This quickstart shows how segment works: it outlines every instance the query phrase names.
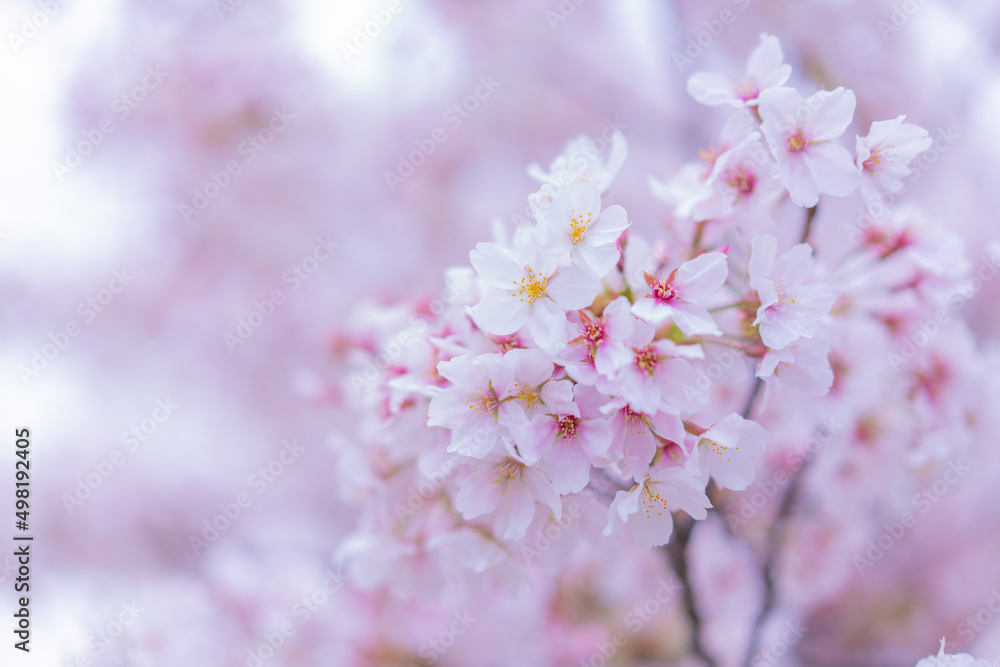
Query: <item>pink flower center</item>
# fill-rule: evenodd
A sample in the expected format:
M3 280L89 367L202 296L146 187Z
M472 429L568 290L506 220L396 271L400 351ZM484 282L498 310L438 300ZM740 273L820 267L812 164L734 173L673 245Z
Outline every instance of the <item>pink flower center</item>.
M581 420L574 416L570 415L560 419L558 433L559 437L564 440L574 440Z
M863 163L863 167L866 171L873 172L881 170L882 159L880 146L877 146L871 149L870 155Z
M759 96L760 92L759 88L751 82L741 83L737 86L737 94L740 99L745 102L749 100L755 99Z
M586 322L583 328L583 333L586 339L593 343L598 343L606 337L603 324L591 321L590 322Z
M639 369L651 376L655 373L656 367L660 358L653 346L649 345L642 348L634 348L634 362Z
M676 268L666 280L658 280L649 273L644 274L645 280L651 291L650 297L660 301L668 305L679 296L679 291L673 282L676 275Z
M756 175L745 166L740 166L739 168L727 171L726 174L727 179L726 184L738 191L740 197L750 196L754 190L756 182Z
M807 146L810 142L806 137L803 128L796 128L794 132L788 137L788 150L791 152L796 153L804 151Z

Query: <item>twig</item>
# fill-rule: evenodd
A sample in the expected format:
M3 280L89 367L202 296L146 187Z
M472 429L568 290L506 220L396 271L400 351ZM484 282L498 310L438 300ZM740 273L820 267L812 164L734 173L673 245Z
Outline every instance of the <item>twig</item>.
M675 528L672 538L664 548L671 565L683 588L683 597L684 611L688 619L691 629L691 652L702 660L707 667L717 667L715 660L707 653L701 641L701 618L696 607L693 587L689 579L687 564L687 549L694 524L693 520L678 516L675 520Z
M768 531L765 548L766 557L763 569L763 575L765 587L763 604L755 622L752 632L743 667L751 667L754 657L758 650L764 625L774 606L776 595L775 573L778 559L778 548L782 530L785 524L790 517L798 498L805 472L811 459L807 459L793 478L783 498L777 516Z
M800 243L804 243L808 241L811 231L813 220L818 210L818 204L806 210L805 224L801 238Z
M758 377L756 379L750 395L748 398L746 405L742 413L743 419L748 419L755 401L764 383L762 379Z

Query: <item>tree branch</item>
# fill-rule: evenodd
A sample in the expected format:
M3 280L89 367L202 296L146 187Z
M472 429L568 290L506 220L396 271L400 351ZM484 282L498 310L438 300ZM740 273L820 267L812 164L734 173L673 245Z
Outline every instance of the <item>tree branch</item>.
M688 546L695 521L687 517L682 518L678 516L675 520L675 529L672 538L664 548L670 563L683 588L683 599L684 611L691 627L691 652L702 660L707 667L717 667L715 660L707 653L701 641L701 619L696 606L693 587L688 575L687 558Z

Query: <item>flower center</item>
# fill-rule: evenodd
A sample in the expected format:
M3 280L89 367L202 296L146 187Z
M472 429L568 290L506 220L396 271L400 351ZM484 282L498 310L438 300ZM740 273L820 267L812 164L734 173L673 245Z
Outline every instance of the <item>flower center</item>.
M644 433L647 429L647 425L643 414L633 411L630 406L626 405L624 409L624 414L625 426L628 431L629 435L634 436Z
M468 406L475 416L482 416L493 415L499 407L500 402L492 390L486 391L482 391L477 388L475 397L467 401Z
M514 399L521 404L526 411L534 410L538 408L539 392L529 386L514 383L515 392Z
M591 223L592 215L589 211L585 214L577 214L576 209L572 210L573 216L570 221L572 243L576 244L583 239L588 226Z
M760 92L757 86L750 83L740 83L737 87L737 94L740 99L745 102L749 100L755 99L759 96Z
M570 415L560 419L558 434L561 439L566 440L572 440L575 438L580 421L580 419L574 416Z
M702 444L706 446L716 455L720 457L726 457L726 462L731 460L725 453L728 448L708 438L701 439L699 444ZM740 449L737 445L735 449Z
M668 511L667 502L651 483L647 483L643 489L642 498L642 502L647 518L651 518L654 510L656 511L656 516L661 516L664 511Z
M737 169L728 171L726 183L737 191L741 197L751 195L754 191L756 180L756 176L744 166L741 166Z
M634 348L634 360L639 369L652 376L660 359L652 345L641 348Z
M797 128L788 138L788 148L790 152L802 152L810 142L805 136L804 130L801 128Z
M670 275L667 280L660 281L650 274L648 272L644 274L645 281L651 290L651 297L669 305L672 300L676 299L678 295L678 291L673 281L676 275L676 268Z
M506 490L511 489L516 490L519 486L520 481L521 465L517 462L506 458L504 462L494 467L490 477L492 484L499 486L501 490Z
M867 171L872 172L881 170L882 157L881 154L881 146L877 146L871 149L870 156L863 163L863 168Z
M520 285L512 296L520 296L522 302L527 298L528 302L532 303L544 294L547 284L547 278L535 273L533 269L528 268L525 275L520 279Z

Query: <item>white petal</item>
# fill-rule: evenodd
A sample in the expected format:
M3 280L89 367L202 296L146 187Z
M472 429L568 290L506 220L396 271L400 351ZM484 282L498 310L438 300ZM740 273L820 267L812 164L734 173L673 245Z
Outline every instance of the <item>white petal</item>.
M528 318L530 310L530 305L527 301L511 296L511 292L496 290L485 295L479 304L471 308L469 312L477 326L488 333L496 335L509 335L514 333L524 325Z
M470 253L470 260L479 275L494 287L505 289L512 287L524 276L525 272L524 268L511 252L495 243L481 242Z
M846 196L855 190L860 184L860 176L849 152L844 147L829 143L810 145L804 153L804 161L812 175L814 183L821 193L837 196Z
M546 292L553 301L565 310L578 310L590 306L600 291L600 284L598 279L578 267L568 266L559 269L557 273L548 281Z
M728 275L728 268L726 255L719 252L712 252L700 255L680 266L676 275L680 288L680 297L686 301L700 301L714 293L724 285Z
M732 81L721 75L709 72L695 72L689 78L687 84L687 91L697 102L711 106L716 106L725 104L737 99L734 85Z
M852 121L856 104L856 99L853 91L840 87L832 91L819 91L808 100L809 107L813 110L812 114L805 120L804 124L812 141L829 141L841 136Z

